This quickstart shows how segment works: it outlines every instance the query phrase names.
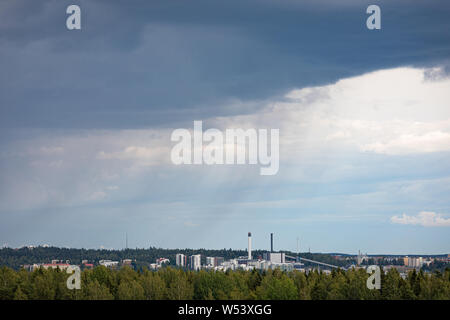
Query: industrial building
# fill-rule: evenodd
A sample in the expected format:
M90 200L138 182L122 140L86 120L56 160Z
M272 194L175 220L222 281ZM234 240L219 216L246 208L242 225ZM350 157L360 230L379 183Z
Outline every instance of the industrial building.
M269 252L263 254L263 259L272 263L285 263L285 253L279 253Z
M256 269L261 270L265 270L278 268L285 271L290 271L294 269L298 269L303 265L298 262L286 262L286 257L285 253L279 252L273 252L273 233L270 234L270 244L271 252L267 252L263 254L263 257L259 257L259 259L253 259L252 252L252 233L248 231L248 243L247 256L244 256L225 261L223 257L206 257L206 263L203 267L201 264L201 255L193 255L189 257L189 267L193 270L199 270L202 268L226 271L227 270L251 270ZM186 267L186 255L179 253L176 256L176 265L180 267Z

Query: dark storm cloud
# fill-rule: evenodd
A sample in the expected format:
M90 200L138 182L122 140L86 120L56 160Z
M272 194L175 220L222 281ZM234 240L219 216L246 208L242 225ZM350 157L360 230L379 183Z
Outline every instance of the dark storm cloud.
M58 128L131 128L152 126L185 119L205 118L210 116L252 112L258 106L254 102L243 109L229 107L235 101L257 101L278 97L292 88L326 84L341 78L373 70L404 65L427 66L447 63L450 52L450 4L446 1L272 1L266 0L242 1L28 1L11 0L0 3L0 125L4 128L29 127ZM70 4L79 4L82 9L82 31L68 31L65 27L65 9ZM382 31L369 31L365 26L367 5L379 4L382 11Z

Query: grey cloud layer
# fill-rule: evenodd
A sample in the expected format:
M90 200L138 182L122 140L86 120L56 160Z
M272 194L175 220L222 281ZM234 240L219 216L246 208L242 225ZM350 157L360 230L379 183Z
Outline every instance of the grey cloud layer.
M74 1L3 1L0 10L0 124L4 128L26 127L95 128L137 128L221 115L245 114L258 109L258 101L280 97L290 89L333 82L337 79L377 69L401 65L432 65L446 63L450 52L450 37L449 26L450 4L446 1L378 1L382 9L382 31L370 32L365 27L367 1L270 1L175 1L78 1L82 9L83 31L71 33L65 29L65 8ZM239 103L240 108L231 107L237 101L255 102L247 104Z

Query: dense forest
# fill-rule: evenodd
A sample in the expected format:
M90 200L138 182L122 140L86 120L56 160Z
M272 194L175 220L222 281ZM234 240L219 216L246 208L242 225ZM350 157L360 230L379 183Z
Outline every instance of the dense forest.
M6 267L0 268L0 299L7 300L15 299L20 300L28 299L39 300L83 299L152 300L168 299L172 300L191 299L284 299L320 300L329 299L445 299L450 300L450 269L446 269L444 273L436 272L432 274L412 271L405 280L394 268L386 274L382 271L381 290L370 290L365 286L369 275L362 269L344 271L340 269L333 270L331 274L314 271L307 274L298 271L284 272L277 269L264 272L254 271L185 271L170 267L154 271L143 270L139 272L127 267L114 270L99 266L93 269L84 270L81 274L81 290L68 290L66 284L68 274L58 269L40 269L30 272L23 269L17 271Z
M97 264L99 260L113 260L120 261L124 259L133 259L133 265L137 270L148 267L149 263L154 263L157 258L164 257L170 259L171 265L175 265L175 254L182 253L186 255L201 254L203 265L205 262L205 257L209 256L214 257L222 257L226 260L236 258L240 256L247 256L247 251L243 250L222 249L220 250L196 249L164 249L151 247L147 249L138 249L110 250L64 248L52 247L36 247L32 248L24 247L19 249L7 248L0 249L0 266L7 266L16 270L20 269L22 265L37 263L49 263L55 259L64 261L69 260L71 264L80 265L82 260L87 260L91 263ZM312 253L302 253L302 257L343 267L348 263L342 261L338 261L331 256L326 254ZM264 251L256 249L253 253L254 257L262 256ZM285 254L296 255L287 251Z

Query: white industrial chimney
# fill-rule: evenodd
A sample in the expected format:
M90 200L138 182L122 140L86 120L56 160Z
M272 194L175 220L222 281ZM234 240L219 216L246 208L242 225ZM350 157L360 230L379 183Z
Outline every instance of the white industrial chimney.
M248 235L248 260L251 260L252 258L252 254L251 249L252 251L251 244L251 232L249 232Z

